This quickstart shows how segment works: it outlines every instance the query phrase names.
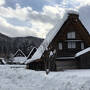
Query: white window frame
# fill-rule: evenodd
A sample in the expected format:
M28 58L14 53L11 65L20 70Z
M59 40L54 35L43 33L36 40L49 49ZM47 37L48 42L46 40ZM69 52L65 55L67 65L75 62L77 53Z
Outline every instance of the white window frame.
M76 42L72 41L68 42L68 48L71 49L75 49L76 47Z
M81 42L81 49L84 49L84 42Z
M62 42L59 42L59 50L62 50L63 49Z
M75 32L68 32L67 35L67 39L75 39L76 37Z

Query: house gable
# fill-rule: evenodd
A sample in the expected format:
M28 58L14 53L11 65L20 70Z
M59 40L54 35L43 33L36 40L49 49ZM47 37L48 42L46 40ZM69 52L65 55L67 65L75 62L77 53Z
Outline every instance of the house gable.
M66 57L71 56L71 57L75 55L75 53L76 53L82 50L83 49L84 49L90 46L90 37L88 32L83 25L80 20L78 15L74 14L69 14L68 18L64 23L54 38L51 43L50 43L48 48L51 48L52 50L55 49L57 50L57 57ZM76 38L71 37L71 38L66 37L68 36L68 33L71 33L72 37L74 33L75 35L74 37ZM62 45L61 48L62 46L62 50L59 50L59 43L63 44Z
M75 40L83 40L88 44L86 45L90 46L90 36L88 32L83 25L79 19L78 16L77 17L74 13L73 16L74 17L75 15L75 18L69 18L71 17L70 15L66 21L65 21L63 25L60 29L57 34L54 38L50 44L54 43L53 44L56 42L61 41L59 40L63 41L67 40L67 33L70 32L75 32L76 33L76 37ZM56 45L55 44L55 46L56 46Z
M14 55L14 57L26 57L24 53L23 54L22 50L18 49Z

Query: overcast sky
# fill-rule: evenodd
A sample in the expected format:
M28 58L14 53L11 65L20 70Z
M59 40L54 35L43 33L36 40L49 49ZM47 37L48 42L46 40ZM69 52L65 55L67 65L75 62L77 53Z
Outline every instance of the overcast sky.
M12 37L23 36L32 36L44 38L49 31L54 27L57 22L57 20L61 18L62 17L64 12L68 9L77 10L79 13L80 17L82 21L82 22L88 31L90 32L90 0L0 0L0 32L7 35Z

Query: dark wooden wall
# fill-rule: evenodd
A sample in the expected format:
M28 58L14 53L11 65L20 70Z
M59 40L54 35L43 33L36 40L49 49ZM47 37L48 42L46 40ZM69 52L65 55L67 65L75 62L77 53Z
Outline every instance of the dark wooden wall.
M90 69L90 51L76 58L78 61L78 65L80 69Z
M68 69L77 69L78 67L78 65L77 60L71 59L72 60L68 59L70 60L62 60L60 61L56 60L56 62L57 68L56 66L57 71Z

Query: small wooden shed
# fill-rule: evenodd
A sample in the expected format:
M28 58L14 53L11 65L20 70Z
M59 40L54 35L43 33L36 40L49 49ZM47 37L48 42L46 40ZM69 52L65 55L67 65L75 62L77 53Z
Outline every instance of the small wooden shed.
M81 69L90 69L90 47L87 48L79 52L75 55L76 59L78 62L78 67Z

